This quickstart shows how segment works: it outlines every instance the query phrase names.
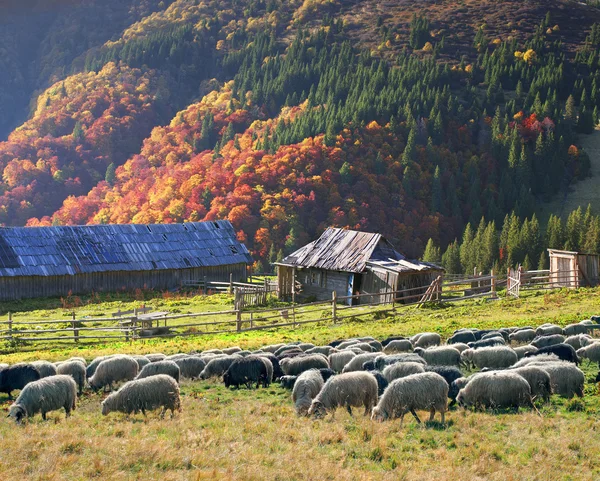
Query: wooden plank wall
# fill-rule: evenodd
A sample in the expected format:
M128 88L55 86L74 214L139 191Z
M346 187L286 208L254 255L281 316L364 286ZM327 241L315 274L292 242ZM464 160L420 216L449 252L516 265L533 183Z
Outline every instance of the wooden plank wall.
M336 271L328 271L320 269L309 268L309 269L296 270L296 279L302 285L302 290L297 297L302 298L314 298L317 300L331 300L333 291L335 291L338 297L343 297L348 295L348 279L349 273Z
M92 292L115 292L123 290L132 290L144 288L162 290L180 287L183 281L202 280L206 277L207 281L229 281L232 272L234 281L246 282L247 278L247 271L246 264L227 265L175 270L131 271L121 271L79 274L71 276L58 276L0 277L0 300L15 300L28 298L64 296L71 294L88 294Z

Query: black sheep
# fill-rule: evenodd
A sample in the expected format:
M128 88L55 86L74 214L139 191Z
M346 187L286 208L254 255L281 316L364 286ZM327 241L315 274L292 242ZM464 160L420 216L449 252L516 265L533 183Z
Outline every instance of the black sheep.
M580 362L580 361L575 350L571 345L564 343L557 344L541 348L534 352L530 352L526 353L524 357L531 357L543 354L552 354L556 355L559 359L570 362L575 363L577 366Z
M362 364L362 370L367 371L369 371L376 370L375 363L375 361L371 360L373 361L368 361Z
M324 382L327 382L328 379L336 374L332 369L328 368L320 368L319 371L322 377Z
M402 340L407 339L406 337L402 336L391 336L381 341L381 343L384 347L392 341L397 340Z
M335 348L340 344L346 341L343 339L337 339L339 340L335 340L329 343L328 345L334 348Z
M292 375L283 375L285 376L281 376L279 380L282 387L286 389L292 390L294 386L298 376Z
M267 369L265 363L258 357L249 356L245 358L236 359L225 373L223 379L225 386L228 387L234 386L238 389L240 385L246 385L249 390L255 381L257 389L262 382L263 387L267 387L269 382L267 374Z
M41 377L39 371L32 365L23 363L19 363L8 367L0 371L0 392L7 393L9 399L12 399L12 390L22 390L28 383L39 380Z
M303 353L305 352L298 348L292 348L294 349L287 350L276 356L280 361L286 358L291 358L299 356L305 354Z
M378 387L378 396L382 396L384 392L388 385L388 381L387 380L379 370L369 370L371 371L367 371L374 376L377 381Z
M448 344L459 343L465 343L474 342L477 340L474 333L469 330L461 331L456 332L449 338L447 342Z
M429 365L425 367L426 372L433 372L438 374L445 379L449 386L456 380L464 376L462 372L457 367L451 366L445 366Z
M270 360L273 366L273 380L276 380L283 376L284 374L280 366L279 361L279 360L274 354L270 353L261 353L260 356L266 358Z
M472 331L474 334L477 341L481 340L483 336L489 333L497 331L494 329L486 329L484 330L474 330Z
M490 347L500 345L505 345L505 340L504 342L503 338L498 337L494 337L496 338L486 339L468 343L468 347L475 349L485 347Z

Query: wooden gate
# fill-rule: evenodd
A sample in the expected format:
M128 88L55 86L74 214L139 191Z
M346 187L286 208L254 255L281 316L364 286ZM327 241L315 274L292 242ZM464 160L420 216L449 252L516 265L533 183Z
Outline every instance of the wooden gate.
M507 275L507 287L506 296L512 296L518 298L520 293L521 283L522 267L520 265L517 269L509 268Z

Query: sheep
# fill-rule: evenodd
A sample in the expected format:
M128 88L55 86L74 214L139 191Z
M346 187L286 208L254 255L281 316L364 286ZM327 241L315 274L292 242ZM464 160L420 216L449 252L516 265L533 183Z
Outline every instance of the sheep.
M458 342L451 344L451 348L452 347L457 350L461 353L466 350L469 349L470 349L468 345L464 343Z
M220 355L224 354L222 350L218 349L210 349L202 352L203 355Z
M219 377L223 375L234 361L240 357L234 355L230 356L226 355L225 356L212 359L208 362L206 366L200 374L198 379L204 380L208 379L212 377Z
M150 353L152 354L147 354L145 355L146 357L151 363L165 360L166 359L166 355L162 353Z
M374 359L375 369L382 371L384 370L386 366L394 364L400 362L415 362L420 363L424 365L427 364L425 360L416 353L400 353L402 354L388 355L380 355Z
M305 352L298 348L294 348L285 351L279 355L275 356L281 361L287 358L292 358L305 355Z
M273 369L273 380L276 380L283 376L284 374L281 368L279 360L275 355L269 352L258 353L259 356L267 359L271 362Z
M349 372L340 374L329 379L318 394L313 400L309 409L308 414L318 417L324 416L328 411L334 412L337 407L345 407L352 416L352 407L365 407L364 415L369 414L377 402L378 396L378 385L375 377L367 372L360 372Z
M464 351L461 355L462 362L468 361L472 362L478 369L485 368L499 369L509 367L518 361L518 357L514 350L506 346L494 346Z
M383 345L379 341L372 339L373 340L368 340L367 343L377 352L381 352L383 349Z
M360 343L361 342L355 339L350 339L352 340L346 340L340 343L336 346L332 346L335 347L339 350L342 350Z
M280 383L281 387L285 388L286 389L293 389L293 388L298 377L299 376L292 376L284 375L279 378ZM309 371L304 371L307 372Z
M187 357L177 359L173 361L179 368L179 372L180 378L196 379L204 369L206 365L206 361L198 357L188 355Z
M538 327L535 331L537 336L541 337L544 336L554 335L559 334L563 334L563 330L560 326L553 324L546 323Z
M181 377L181 370L178 364L174 361L165 359L165 360L153 362L143 367L141 371L140 370L135 379L141 379L149 377L154 375L161 374L165 374L171 376L175 381L179 382Z
M376 352L376 349L371 346L372 345L366 342L362 342L352 346L352 347L357 348L365 352Z
M12 390L21 390L29 383L40 379L40 373L35 367L30 364L23 363L19 363L10 366L0 371L0 392L8 394L8 399L12 401Z
M288 375L298 375L309 369L329 368L329 362L325 356L318 354L313 354L309 355L305 355L292 358L288 358L280 361L280 365L283 372Z
M467 407L472 406L476 408L513 408L517 409L524 404L534 408L531 393L531 387L524 377L514 372L504 371L494 371L492 372L480 373L472 378L465 387L460 390L456 399L459 405L463 407Z
M373 353L366 353L360 354L351 359L343 368L342 373L345 373L355 371L359 371L363 369L362 367L365 362L375 359L382 354L375 352Z
M449 386L448 396L451 400L449 406L453 406L456 402L456 399L461 389L465 387L468 383L471 377L460 377L452 382Z
M407 340L407 338L403 336L390 336L385 339L381 341L381 343L383 347L386 347L390 342L398 340Z
M441 336L436 333L427 332L425 333L421 333L414 336L410 339L414 346L414 347L418 347L425 348L432 346L439 346L441 342Z
M419 348L415 348L415 353L424 358L427 364L442 365L459 365L461 360L461 353L457 350L450 346L441 346L425 349Z
M576 323L566 325L563 330L564 335L569 336L580 334L585 334L587 333L589 329L587 325L586 324Z
M393 340L386 344L383 350L384 354L391 354L407 352L412 352L413 346L409 339L403 339L401 340Z
M46 420L46 414L51 411L58 410L64 408L66 413L66 417L69 417L72 410L76 408L77 393L76 393L77 387L74 380L69 375L55 375L28 383L23 389L14 403L9 410L9 416L19 423L25 418L34 416L36 413L41 412L43 420Z
M86 376L88 379L94 375L96 369L101 362L112 357L114 357L114 355L110 355L108 356L101 356L94 358L90 364L86 367Z
M582 337L580 343L581 341L581 347L585 347L594 343L596 343L600 342L600 339L598 339L590 337Z
M315 347L316 347L314 344L310 343L299 343L297 347L303 351L306 352L306 351Z
M60 365L57 369L57 374L68 375L72 377L76 383L78 387L78 395L81 396L82 395L86 380L86 369L85 365L78 360L74 360L72 361L66 361L60 364Z
M477 340L474 333L470 330L464 330L462 331L457 331L447 340L447 344L464 343L474 342Z
M584 342L590 339L592 339L592 337L587 334L580 334L576 335L568 336L563 343L571 345L575 350L577 350L584 346Z
M528 343L535 339L536 335L535 331L532 329L521 329L509 335L509 339L511 342L522 343Z
M173 417L175 410L181 412L181 403L178 383L171 376L163 374L158 374L146 378L133 380L126 383L118 391L111 394L101 403L102 409L102 415L106 416L111 412L117 411L122 412L128 415L132 413L136 414L140 411L146 416L146 410L152 410L162 407L161 418L163 418L167 410L171 410L171 417Z
M457 379L461 378L465 375L456 367L452 366L438 366L434 365L432 366L425 366L425 372L433 372L443 377L449 386Z
M175 354L174 354L166 356L164 360L168 360L175 361L179 359L182 359L190 356L189 354L183 353L177 353Z
M385 390L389 384L388 380L384 377L382 372L377 370L370 370L372 371L367 371L374 376L377 382L378 386L378 396L382 396Z
M266 373L266 379L264 383L264 387L268 387L273 381L273 374L274 370L273 365L269 359L265 357L259 356L250 356L256 358L260 360L265 366L267 372Z
M322 377L324 382L325 382L330 378L336 375L336 372L329 368L321 368L317 370L320 372L320 373Z
M402 362L400 363L396 363L386 367L383 371L383 375L389 383L396 379L408 376L413 374L425 372L425 368L422 364L411 362Z
M255 381L257 389L261 383L266 388L269 384L267 367L265 363L266 359L255 356L248 356L248 357L236 359L230 366L223 376L223 382L227 388L232 386L237 388L244 383L249 390Z
M429 421L433 421L436 411L441 413L441 422L445 423L445 414L447 410L448 392L448 384L441 375L432 372L409 375L410 376L395 380L388 386L376 407L372 411L371 419L381 421L400 417L400 426L402 427L405 414L411 412L417 421L421 422L416 412L418 410L430 410L430 416Z
M550 375L542 368L534 365L530 365L510 370L514 372L522 376L530 385L532 398L540 397L547 402L552 394L552 388Z
M345 350L341 350L343 351L336 352L329 355L329 362L332 369L338 373L342 372L343 369L348 362L357 355L351 351Z
M543 354L535 356L526 358L524 357L511 367L516 368L526 366L532 364L538 364L544 362L555 362L559 361L559 357L554 354Z
M297 415L307 415L312 402L321 390L324 384L324 381L319 371L315 369L311 369L304 372L298 376L293 387L292 397Z
M555 362L544 362L534 365L544 370L550 375L552 388L552 392L557 394L562 397L571 398L575 395L583 398L584 392L585 376L581 370L571 363L562 361Z
M292 350L298 350L304 352L296 345L298 344L286 344L277 349L274 354L278 357L280 357L285 351Z
M363 362L362 368L361 370L365 371L376 370L374 360L371 360L364 363Z
M124 355L118 355L102 361L97 367L92 377L88 381L91 388L96 391L107 386L112 390L112 384L121 381L128 381L134 379L138 374L138 364L132 357Z
M592 362L596 362L600 365L600 343L592 343L579 349L577 353L581 358L588 359L590 363Z
M286 344L281 343L279 344L269 345L261 347L261 349L262 351L274 354L277 350L285 345Z
M526 353L524 357L526 358L544 354L554 354L561 360L574 363L577 365L579 364L579 359L575 350L571 345L565 343L561 343L538 349L538 351L534 352Z
M501 338L506 341L506 340L500 331L493 331L487 333L481 337L481 340L483 340L495 338Z
M540 336L535 338L530 344L538 348L545 347L556 344L564 343L565 339L564 335L558 334L552 334L554 335Z
M468 343L469 348L475 349L505 345L506 343L502 337L492 337L492 338L481 340L475 341L477 342Z
M31 365L35 367L40 373L40 378L43 378L56 375L57 373L57 367L53 364L47 361L43 360L39 360L31 363Z
M133 357L136 361L138 365L138 369L141 370L145 365L150 364L150 361L145 357L147 356L139 355L134 355L130 356Z
M242 350L240 347L236 346L228 348L226 348L222 349L222 353L229 355L230 355L241 352Z
M326 356L330 356L333 353L337 351L336 349L330 346L316 346L314 347L309 349L305 351L307 355L308 354L322 354Z
M519 360L523 358L524 357L526 353L532 353L537 352L537 348L528 344L526 345L516 347L513 349L517 355L517 356Z
M252 352L248 350L243 350L235 353L235 355L243 357L246 357L252 354Z

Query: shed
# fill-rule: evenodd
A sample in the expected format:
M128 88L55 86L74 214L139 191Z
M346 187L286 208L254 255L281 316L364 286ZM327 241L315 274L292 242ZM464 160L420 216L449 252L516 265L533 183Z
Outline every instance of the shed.
M361 294L361 298L346 298L347 304L391 302L394 291L415 289L405 296L417 296L424 293L433 280L443 272L442 268L433 264L407 259L400 253L380 234L333 228L328 228L318 239L304 246L277 263L279 296L288 297L294 294L302 298L313 298L319 300L330 300L334 291L338 297L347 297Z
M550 271L549 275L551 284L555 287L568 287L573 288L589 286L590 287L597 286L599 282L599 254L586 254L570 251L552 249L548 249L550 264Z
M164 290L179 287L186 281L200 280L215 281L229 281L230 273L235 281L246 281L247 265L253 261L246 247L238 241L230 221L211 221L178 224L65 226L0 228L0 300L82 294L100 291L134 290L143 288Z

